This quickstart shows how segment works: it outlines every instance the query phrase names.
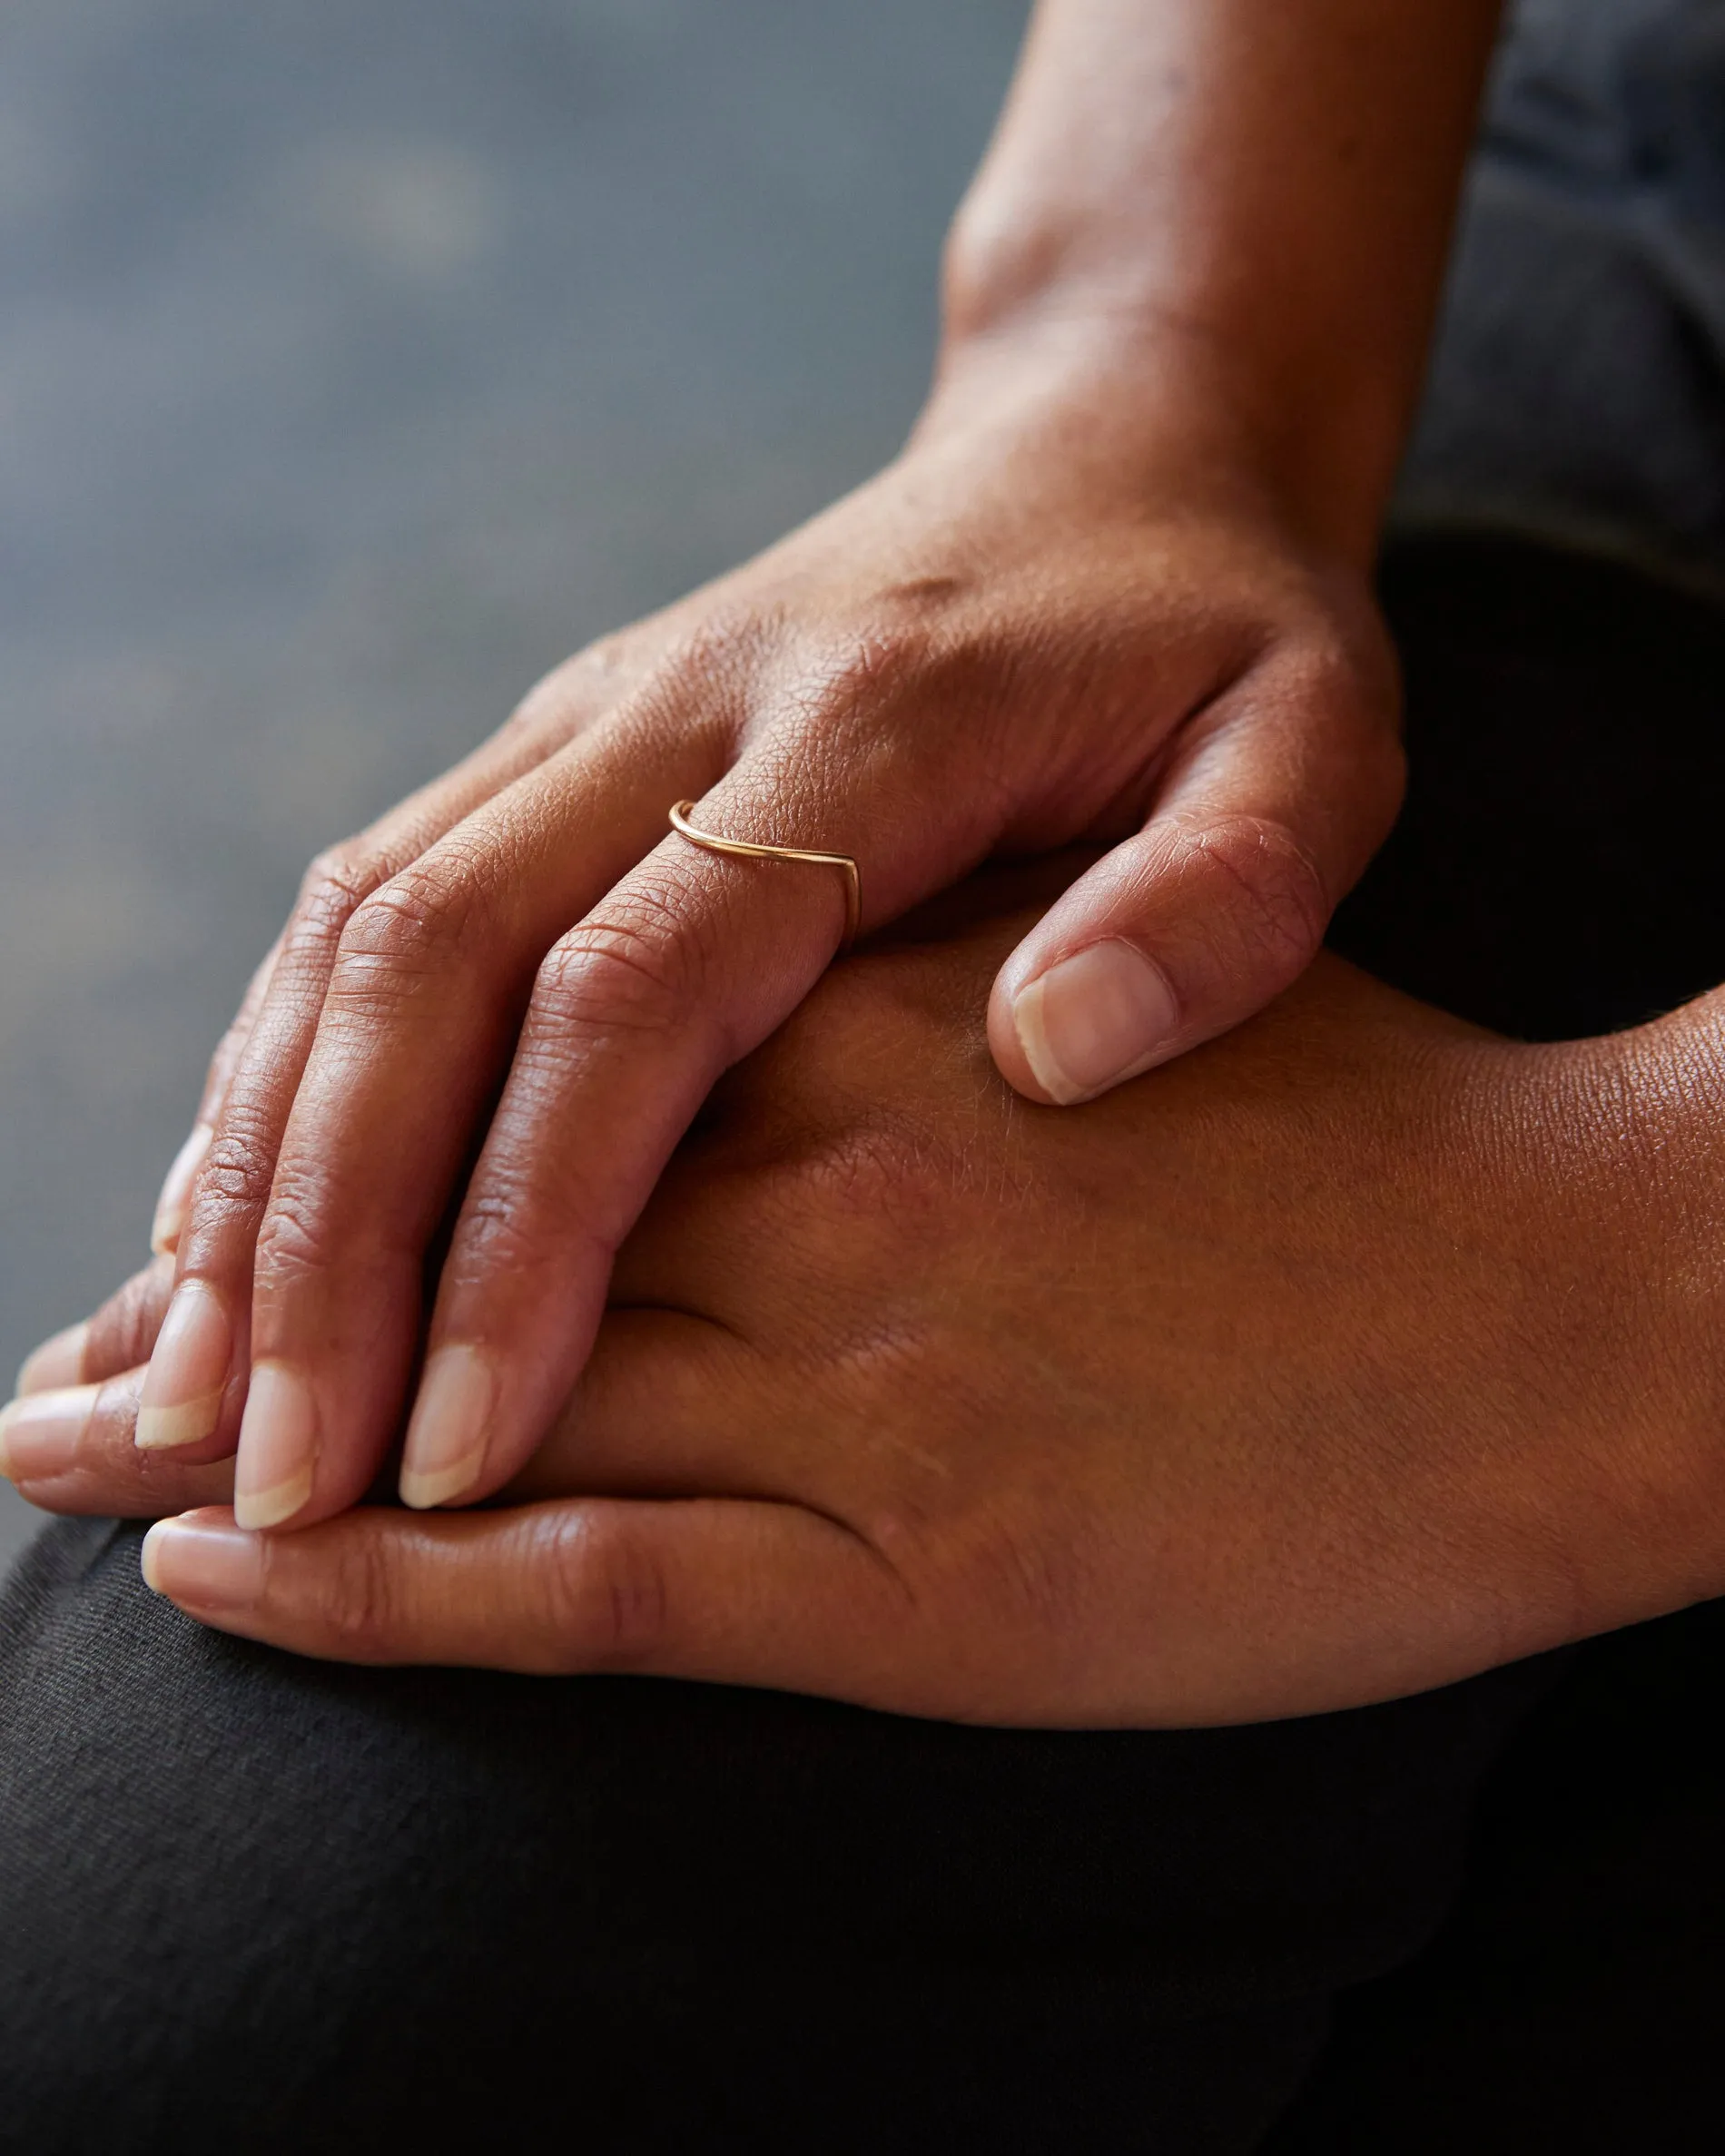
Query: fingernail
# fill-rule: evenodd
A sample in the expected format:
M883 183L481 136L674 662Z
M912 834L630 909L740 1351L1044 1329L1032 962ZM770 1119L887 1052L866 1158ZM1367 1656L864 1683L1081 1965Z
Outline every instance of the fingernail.
M182 1519L157 1521L145 1536L141 1551L141 1569L146 1586L177 1602L210 1610L242 1608L257 1602L262 1589L264 1552L260 1538L223 1521L196 1521Z
M142 1449L163 1449L198 1442L213 1432L219 1420L232 1354L232 1332L220 1297L201 1281L182 1282L171 1302L147 1372L141 1397L134 1442Z
M318 1435L318 1413L310 1386L298 1370L284 1363L263 1361L253 1367L239 1440L233 1510L240 1529L264 1530L283 1523L303 1507L311 1491Z
M19 1373L15 1391L22 1395L77 1384L82 1377L84 1354L89 1329L87 1323L80 1323L61 1331L39 1345L26 1358Z
M174 1249L183 1226L192 1186L214 1135L212 1127L204 1123L196 1124L169 1168L158 1197L151 1236L152 1251L160 1256Z
M458 1345L437 1350L428 1360L409 1423L399 1488L404 1503L415 1509L428 1509L444 1502L472 1486L482 1468L496 1387L488 1356L472 1346Z
M1020 991L1013 1004L1014 1021L1021 1047L1038 1081L1056 1102L1068 1104L1087 1098L1152 1063L1176 1035L1179 1015L1176 998L1160 969L1128 942L1115 939L1098 943L1056 964Z
M0 1413L0 1474L15 1483L55 1476L73 1465L100 1389L91 1385L40 1393L8 1404Z

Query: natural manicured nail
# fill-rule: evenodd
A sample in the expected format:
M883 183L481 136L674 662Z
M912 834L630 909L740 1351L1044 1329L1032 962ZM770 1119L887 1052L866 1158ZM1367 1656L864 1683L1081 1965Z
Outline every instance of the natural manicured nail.
M20 1396L74 1385L82 1380L84 1354L89 1330L87 1323L80 1323L61 1331L39 1345L27 1357L19 1373L15 1388Z
M74 1463L101 1388L91 1385L40 1393L15 1401L0 1411L0 1474L16 1483L50 1478L67 1471Z
M478 1478L484 1462L488 1427L496 1399L496 1384L489 1358L480 1350L463 1344L439 1349L428 1359L410 1420L399 1480L399 1493L407 1506L424 1510L441 1504L469 1488Z
M140 1400L135 1442L142 1450L166 1449L197 1442L212 1433L219 1420L232 1354L232 1330L220 1297L201 1281L187 1280L178 1288L171 1303L148 1369Z
M239 1440L233 1510L239 1528L260 1531L280 1525L302 1509L312 1490L318 1437L318 1416L315 1400L307 1380L294 1366L267 1360L253 1366Z
M1162 970L1129 943L1111 938L1057 963L1019 992L1012 1008L1018 1038L1036 1078L1053 1100L1063 1105L1086 1099L1153 1063L1168 1048L1177 1032L1179 1016L1177 999Z
M145 1536L141 1551L141 1568L146 1586L179 1603L207 1611L245 1608L256 1602L262 1590L264 1551L258 1537L223 1521L181 1518L158 1521Z
M214 1135L212 1127L203 1123L196 1124L169 1168L157 1201L151 1236L151 1248L157 1256L174 1249L183 1226L193 1183Z

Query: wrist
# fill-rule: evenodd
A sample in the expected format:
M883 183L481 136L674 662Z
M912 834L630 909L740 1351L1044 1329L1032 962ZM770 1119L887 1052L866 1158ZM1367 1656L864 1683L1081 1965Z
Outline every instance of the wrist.
M1583 1217L1571 1221L1578 1252L1590 1241L1594 1331L1611 1347L1600 1434L1612 1467L1610 1515L1601 1521L1599 1575L1608 1597L1605 1621L1616 1626L1725 1593L1725 991L1717 993L1631 1032L1558 1050L1565 1070L1556 1096L1558 1129L1584 1133L1579 1173L1564 1178L1580 1199Z
M934 383L914 438L920 441L980 429L1050 444L1073 471L1089 471L1111 491L1195 507L1228 504L1278 524L1305 547L1368 571L1402 442L1403 400L1393 385L1331 353L1320 363L1232 336L1227 324L1150 294L1116 300L1055 275L1035 288L979 288L950 263L945 318Z

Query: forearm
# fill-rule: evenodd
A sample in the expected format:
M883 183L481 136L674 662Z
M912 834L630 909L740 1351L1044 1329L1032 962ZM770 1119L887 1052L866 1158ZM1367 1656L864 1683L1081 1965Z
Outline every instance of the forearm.
M1027 351L1091 409L1175 413L1200 452L1208 435L1221 456L1247 451L1318 538L1359 556L1369 551L1417 393L1460 182L1501 0L1042 0L998 135L956 222L948 254L943 358L935 402L988 397L994 383L1022 377Z

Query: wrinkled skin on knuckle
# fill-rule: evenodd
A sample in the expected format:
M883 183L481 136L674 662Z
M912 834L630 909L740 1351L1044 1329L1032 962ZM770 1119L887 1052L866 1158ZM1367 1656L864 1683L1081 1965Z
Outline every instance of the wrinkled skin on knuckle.
M950 1174L944 1149L917 1127L888 1112L853 1118L805 1148L795 1167L800 1202L832 1235L867 1234L878 1224L892 1224L895 1243L918 1223L932 1226L938 1221Z
M675 898L643 886L563 936L540 964L531 1003L531 1029L548 1041L621 1035L665 1035L686 1021L710 966L705 940Z
M784 632L784 612L770 585L738 593L705 591L651 622L650 632L622 663L630 674L626 706L629 726L642 743L675 743L687 748L693 760L723 763L744 733Z
M445 855L413 863L377 887L354 911L341 933L329 998L337 1004L363 1008L374 1002L389 1011L425 982L440 975L487 933L492 911L475 865Z
M276 1167L276 1134L272 1124L258 1101L231 1099L198 1175L198 1216L200 1226L207 1229L228 1216L251 1215L267 1204Z
M1316 953L1328 925L1332 901L1315 861L1291 832L1276 822L1240 814L1186 828L1173 836L1178 880L1195 887L1195 900L1208 888L1209 905L1217 911L1236 965L1257 981L1282 988L1296 979ZM1195 901L1194 919L1201 917Z
M586 1507L573 1518L553 1516L536 1528L522 1553L523 1577L533 1582L544 1668L563 1672L626 1671L652 1664L669 1633L670 1593L663 1560L648 1538L628 1523L620 1509L601 1504Z
M906 803L951 832L954 819L976 824L978 834L991 833L1010 793L1015 766L1036 757L1036 735L1056 732L1044 709L1054 682L1043 682L1043 694L1028 699L1020 693L1031 674L1020 634L1001 624L896 618L865 609L801 642L778 665L753 710L748 738L772 790L791 799L802 792L826 800L892 790L905 794L904 773L914 772ZM968 846L976 841L961 830L957 842Z
M462 1212L459 1233L444 1264L442 1277L448 1293L480 1296L496 1307L518 1295L531 1303L548 1278L566 1276L572 1269L596 1268L602 1274L613 1253L611 1236L596 1224L594 1208L547 1204L542 1167L536 1147L529 1143L488 1158L486 1186L470 1194Z
M336 944L356 911L377 888L388 871L357 838L317 855L305 871L285 938L291 946Z
M371 1533L340 1533L332 1553L301 1573L291 1549L282 1554L265 1539L265 1603L273 1576L299 1598L308 1595L307 1579L314 1582L309 1591L315 1599L298 1614L316 1633L322 1650L338 1659L363 1664L390 1661L398 1653L402 1610L395 1571L381 1543Z
M259 1228L254 1255L254 1279L259 1295L279 1294L301 1281L325 1271L337 1255L336 1241L328 1216L328 1194L320 1176L284 1160L277 1164L267 1209Z

